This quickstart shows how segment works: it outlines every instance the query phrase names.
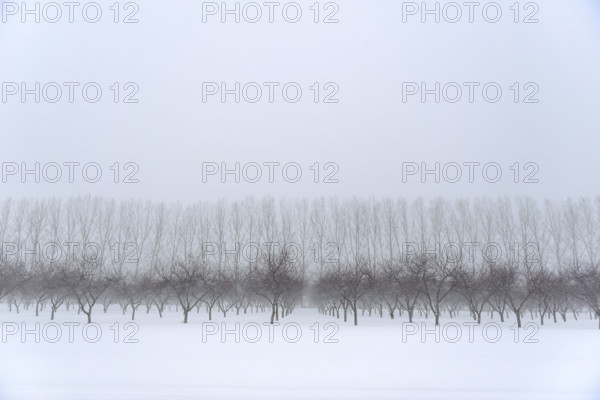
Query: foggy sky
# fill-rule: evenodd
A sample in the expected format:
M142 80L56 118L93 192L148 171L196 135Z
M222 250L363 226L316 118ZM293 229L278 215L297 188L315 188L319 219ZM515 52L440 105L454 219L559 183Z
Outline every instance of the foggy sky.
M98 82L104 90L101 101L90 105L79 97L72 103L20 102L18 95L0 104L0 163L45 163L98 162L104 175L98 184L86 183L78 173L73 184L64 177L59 184L21 182L19 173L0 185L0 197L93 195L189 202L270 194L277 197L320 196L430 197L521 196L556 198L598 195L599 181L600 115L596 93L600 92L600 8L591 1L540 0L539 24L514 23L509 8L513 1L500 1L504 14L496 25L483 21L480 10L475 13L476 22L470 25L465 14L459 23L420 23L418 14L402 23L402 2L339 0L338 24L313 23L309 7L314 1L301 1L303 16L297 24L286 23L276 11L274 23L267 23L265 15L259 23L221 23L217 14L203 24L201 1L162 2L146 0L140 4L139 24L113 23L108 8L111 2L99 1L105 13L97 24L85 23L77 13L75 23L21 23L15 16L0 24L0 82ZM456 104L428 100L424 105L418 95L402 102L402 82L459 82L498 82L504 91L499 103L485 103L479 92L473 105L464 98ZM278 93L273 105L264 99L255 104L219 100L218 95L202 102L202 83L297 82L304 89L301 101L287 104ZM284 181L277 167L274 183L268 183L265 166L261 183L222 182L218 174L203 182L202 167L204 162L249 163L298 163L304 173L298 184ZM469 183L465 166L460 183L422 182L419 174L403 182L402 165L407 162L428 163L499 163L504 174L498 183L486 183L477 167L474 183ZM113 103L109 85L134 81L140 87L137 104ZM339 85L338 104L313 103L309 87L315 82ZM539 85L538 104L514 103L509 86L534 82ZM139 166L138 183L114 184L111 164L133 162ZM537 183L513 183L514 172L508 168L516 162L538 164ZM339 183L314 183L313 163L337 163ZM321 169L320 181L329 172ZM529 172L521 169L520 180Z

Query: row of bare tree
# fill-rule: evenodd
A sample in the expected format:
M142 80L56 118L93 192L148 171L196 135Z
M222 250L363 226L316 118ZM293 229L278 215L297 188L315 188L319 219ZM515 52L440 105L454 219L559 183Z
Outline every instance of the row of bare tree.
M431 315L438 326L443 313L452 318L465 310L477 323L481 323L483 313L488 313L492 318L496 313L502 323L509 314L514 315L519 328L524 314L529 313L531 317L538 316L542 326L546 318L552 317L555 323L559 317L566 322L568 312L576 318L583 309L594 318L600 318L600 267L590 264L574 265L558 270L536 266L532 267L525 263L506 263L482 265L478 267L462 264L453 264L444 259L430 257L416 257L410 260L371 265L364 261L330 269L312 286L312 292L321 312L340 317L341 310L345 322L349 311L354 315L354 325L358 324L358 309L370 314L374 311L383 317L385 311L393 320L395 315L406 313L408 320L412 323L415 311L427 317Z
M264 253L269 243L295 243L300 250L298 257L305 274L319 274L332 265L365 259L371 266L417 253L461 251L465 262L475 265L490 261L519 261L556 268L569 264L600 264L600 197L538 202L530 198L473 199L451 201L439 198L428 201L399 199L297 199L249 198L238 201L184 205L134 201L119 202L99 197L78 197L67 199L30 200L0 200L0 258L32 264L40 260L48 262L70 262L72 253L99 256L98 262L112 265L131 272L147 271L189 256L207 256L235 267L250 265L254 257L249 256L259 245ZM500 252L500 257L489 256Z
M175 306L177 310L181 309L185 324L191 311L205 307L210 321L215 310L221 311L225 317L232 308L238 314L253 308L263 311L267 308L271 311L270 323L289 314L302 298L305 283L299 264L291 260L287 251L280 251L269 255L243 272L194 259L175 261L167 266L154 268L150 271L133 273L84 262L56 265L36 264L29 266L23 263L0 262L0 301L5 301L11 311L19 312L21 306L35 306L36 317L45 308L49 309L50 319L54 319L55 313L63 306L68 310L73 307L87 316L88 323L92 322L92 311L100 304L105 312L112 304L119 304L124 314L129 310L133 321L139 307L144 306L148 313L154 307L161 318L166 307Z
M568 313L577 318L581 312L588 312L592 318L600 318L600 267L590 264L574 265L558 270L518 263L487 264L478 267L452 263L434 256L414 257L410 260L371 264L363 260L340 264L328 269L319 277L308 281L303 275L301 264L291 258L289 252L281 250L269 254L245 270L234 269L190 258L145 272L129 273L83 262L59 265L38 264L28 268L25 264L0 263L0 300L7 302L11 310L35 305L36 315L47 306L51 320L62 305L68 310L73 306L91 322L94 306L101 305L105 312L110 305L117 304L134 319L138 307L145 306L148 313L154 307L161 318L166 307L174 306L183 313L185 324L191 311L205 307L210 321L215 310L226 316L229 311L269 310L271 323L289 314L299 304L304 302L340 319L341 311L345 322L349 312L353 315L354 325L358 324L358 314L377 312L383 318L384 312L393 319L405 313L411 323L416 312L433 317L437 326L443 313L453 318L462 311L470 314L474 321L481 323L483 314L497 315L502 322L509 315L514 315L520 328L524 313L539 317L541 325L548 318L567 320Z

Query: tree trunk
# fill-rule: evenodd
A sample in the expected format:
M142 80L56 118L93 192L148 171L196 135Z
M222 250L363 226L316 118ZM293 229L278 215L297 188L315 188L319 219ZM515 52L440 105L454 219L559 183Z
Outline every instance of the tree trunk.
M274 324L275 320L276 309L276 305L274 303L272 306L272 311L270 320L270 324Z

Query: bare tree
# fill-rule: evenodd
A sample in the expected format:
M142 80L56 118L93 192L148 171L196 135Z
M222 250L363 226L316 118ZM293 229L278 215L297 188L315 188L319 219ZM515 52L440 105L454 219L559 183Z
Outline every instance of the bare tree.
M492 295L493 282L491 282L491 277L489 273L489 267L483 266L473 268L461 265L454 270L454 278L456 281L455 289L466 301L471 313L478 324L481 324L481 318L484 308Z
M92 311L101 296L108 290L110 286L116 283L117 279L117 275L97 264L93 264L85 262L81 262L62 266L59 273L62 281L74 298L76 299L81 311L87 316L88 323L92 323Z
M521 328L521 322L522 314L535 292L532 279L532 271L525 265L521 263L510 263L506 262L495 266L492 276L498 288L505 296L507 304L516 317L518 328Z
M419 267L410 265L419 261L411 258L404 261L396 263L392 262L386 264L383 268L383 279L388 282L389 287L395 294L395 298L400 308L407 311L409 322L413 322L415 308L422 294L422 282L419 273Z
M427 305L435 316L435 325L439 325L439 321L441 314L441 306L444 300L454 289L456 285L456 281L453 267L446 257L441 258L437 256L431 256L427 257L422 257L421 263L415 263L413 266L421 278L424 297Z
M153 283L150 276L133 273L129 273L119 277L113 289L120 300L123 312L130 307L132 311L131 320L135 320L135 314L140 305L141 305L148 296Z
M263 260L255 265L251 266L249 277L251 287L254 293L267 301L271 308L271 314L270 323L272 324L279 319L278 305L283 296L302 282L302 278L301 269L293 261L287 249L284 247L276 253L273 251L268 251Z
M575 264L569 268L569 275L573 282L573 296L587 305L594 313L599 320L599 329L600 327L600 268L596 265L591 264L581 265Z
M207 293L207 289L205 283L206 265L196 259L188 259L184 261L175 261L168 271L163 271L163 278L169 285L172 291L173 295L178 301L182 308L184 319L183 323L188 323L188 317L189 313L195 307L202 302Z
M375 277L371 274L371 270L368 268L366 260L360 260L352 264L343 263L331 269L324 275L323 280L328 287L336 293L336 297L340 299L344 308L344 321L346 321L346 316L347 306L353 311L354 325L358 325L358 302L368 293L369 289L373 286Z
M13 262L6 260L8 261L0 261L0 300L9 295L17 288L22 288L24 283L29 279L24 263Z

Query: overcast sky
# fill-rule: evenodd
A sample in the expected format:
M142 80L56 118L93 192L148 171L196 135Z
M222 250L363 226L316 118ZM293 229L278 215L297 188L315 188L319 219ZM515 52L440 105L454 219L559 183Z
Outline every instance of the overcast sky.
M297 24L284 21L281 2L270 23L266 5L259 23L221 21L221 14L204 16L201 1L164 2L144 0L138 8L121 9L116 23L111 1L99 1L103 17L95 24L84 21L81 7L74 10L74 22L69 24L67 7L58 23L46 23L43 17L54 18L56 12L48 7L39 24L8 3L3 1L0 28L0 80L3 86L0 107L0 157L6 182L0 183L0 197L94 195L188 202L269 194L277 197L318 196L462 197L516 195L550 198L600 194L600 143L600 7L595 0L540 0L539 11L520 2L519 23L514 23L513 1L500 1L502 16L497 24L484 21L481 6L474 10L474 23L469 23L468 8L463 6L461 21L448 24L443 17L453 18L456 10L448 7L440 22L421 22L421 14L408 15L413 9L400 1L370 1L338 0L339 9L320 1L319 24L311 7L314 1L299 1L303 16ZM235 102L233 93L222 101L219 93L208 97L205 82L226 83L228 88L256 81L262 88L262 97L257 103ZM428 95L422 103L421 93L407 95L424 81L429 89L456 81L464 92L456 104ZM34 94L27 95L23 104L21 82L31 89L58 81L64 93L56 104L41 98L37 105ZM223 184L220 170L203 178L203 165L233 168L238 161L242 171L239 184L231 174ZM30 174L24 184L13 166L34 168L36 162L46 169L39 185ZM88 183L82 178L81 165L96 162L103 170L99 183ZM494 81L503 91L498 103L490 103L482 97L482 86ZM409 165L433 169L440 162L440 184L429 174L424 184L419 170L403 177ZM103 95L96 104L82 98L82 86L97 81ZM294 81L303 91L297 103L287 102L282 95L282 86ZM114 183L114 163L119 162L119 182L130 173L139 183ZM491 163L486 179L493 182L498 166L503 173L498 183L489 183L481 174L483 164ZM286 178L293 182L298 166L303 174L297 183L288 183L282 175L282 166L289 163ZM55 168L53 163L63 164L61 182L52 185ZM71 104L65 82L78 82ZM68 183L69 162L76 162L74 183ZM456 178L456 164L462 165L462 178L457 184L444 181ZM137 88L137 103L123 103L125 97ZM133 12L140 23L125 24L121 21ZM475 82L473 104L464 82ZM263 82L274 82L274 103L269 102L269 88ZM257 164L262 165L262 180L253 184ZM456 86L448 85L445 97L456 97ZM46 86L46 98L55 97L55 85ZM269 162L281 163L273 166L274 183L269 183ZM119 82L119 103L114 103L114 82ZM247 85L247 98L256 96L256 88ZM319 103L314 103L315 81L319 87ZM518 104L514 101L516 81L520 84ZM329 14L339 23L321 22ZM538 23L522 23L526 17L539 19ZM255 9L246 8L248 18L254 18ZM289 85L290 100L295 94L295 85ZM294 18L294 8L289 6L287 18ZM323 102L330 93L337 103ZM492 99L496 85L490 85L488 93ZM93 168L88 170L88 180L94 180ZM494 8L488 8L488 18L494 18ZM88 17L94 18L94 8L88 8ZM474 182L469 183L470 164Z

